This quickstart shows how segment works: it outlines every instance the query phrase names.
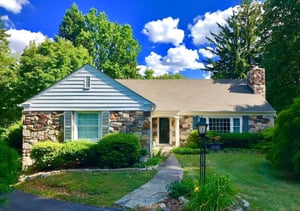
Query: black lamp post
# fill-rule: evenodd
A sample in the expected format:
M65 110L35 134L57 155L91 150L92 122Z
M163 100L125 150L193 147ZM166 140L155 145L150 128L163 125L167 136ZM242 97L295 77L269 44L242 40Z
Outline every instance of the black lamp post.
M201 117L198 123L196 124L200 138L200 174L200 180L201 184L205 184L206 170L206 144L205 135L207 128L206 119L202 117Z

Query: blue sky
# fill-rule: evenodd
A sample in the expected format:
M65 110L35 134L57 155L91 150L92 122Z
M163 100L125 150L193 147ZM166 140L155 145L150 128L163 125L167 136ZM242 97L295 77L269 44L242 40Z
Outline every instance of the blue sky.
M214 57L203 49L208 45L205 37L210 35L210 31L217 32L217 27L216 22L223 24L225 19L232 14L232 9L240 3L240 0L76 0L0 0L0 15L6 26L8 33L12 36L9 38L11 50L14 52L20 53L28 44L30 40L34 40L38 43L42 42L45 38L53 38L58 32L58 27L62 20L66 10L75 2L84 14L88 12L90 8L94 7L100 12L105 12L110 21L116 22L120 24L127 24L131 25L135 39L137 39L142 48L142 50L138 57L139 66L141 73L147 68L153 69L156 75L161 75L167 73L175 73L179 72L188 78L203 78L208 77L207 73L200 70L204 67L203 58L210 57Z

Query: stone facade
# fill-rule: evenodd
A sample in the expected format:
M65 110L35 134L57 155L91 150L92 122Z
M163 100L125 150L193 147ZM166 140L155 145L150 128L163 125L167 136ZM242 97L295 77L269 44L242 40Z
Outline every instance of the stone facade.
M148 150L149 152L150 140L150 135L151 127L150 129L151 121L151 117L150 112L136 111L129 111L131 112L125 111L112 111L114 112L110 112L110 125L109 132L111 133L122 132L127 133L131 133L135 134L140 137L142 147Z
M62 132L63 116L63 112L24 112L23 115L23 148L23 167L32 165L32 161L30 157L30 152L34 144L41 141L49 140L53 141L57 141L63 142Z
M261 94L264 98L266 93L265 82L265 69L261 68L257 67L259 66L255 66L248 72L247 73L247 80L248 86L252 89L254 94Z
M258 116L249 116L249 122L248 120L249 128L249 132L259 132L267 128L273 127L274 125L274 118L271 116L266 116L260 115Z
M48 140L56 142L63 142L64 112L24 112L23 115L23 161L22 163L24 168L32 165L34 163L30 157L30 153L32 148L35 143ZM119 111L110 112L110 125L109 129L110 133L117 132L133 133L140 137L141 144L145 149L149 150L150 142L150 131L151 117L150 112L137 111L123 112Z
M179 128L180 126L180 144L181 146L186 144L187 143L187 139L190 133L192 132L193 128L193 116L181 116L180 119Z

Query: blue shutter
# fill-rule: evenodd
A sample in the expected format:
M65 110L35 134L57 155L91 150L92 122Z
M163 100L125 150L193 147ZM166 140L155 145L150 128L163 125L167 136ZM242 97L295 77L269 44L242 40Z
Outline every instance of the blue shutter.
M64 113L64 141L68 141L72 140L72 112L68 111L67 111L65 112Z
M102 128L102 134L101 132L102 137L103 137L109 133L110 119L110 112L108 111L104 111L106 112L102 112L102 124L101 122Z
M249 116L243 116L242 120L243 118L243 125L242 132L248 132L249 130Z

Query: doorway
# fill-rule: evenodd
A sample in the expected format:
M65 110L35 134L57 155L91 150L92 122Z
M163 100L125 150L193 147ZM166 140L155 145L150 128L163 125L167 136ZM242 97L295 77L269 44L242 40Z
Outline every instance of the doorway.
M159 143L162 144L169 144L169 135L170 131L169 124L169 118L159 118Z

